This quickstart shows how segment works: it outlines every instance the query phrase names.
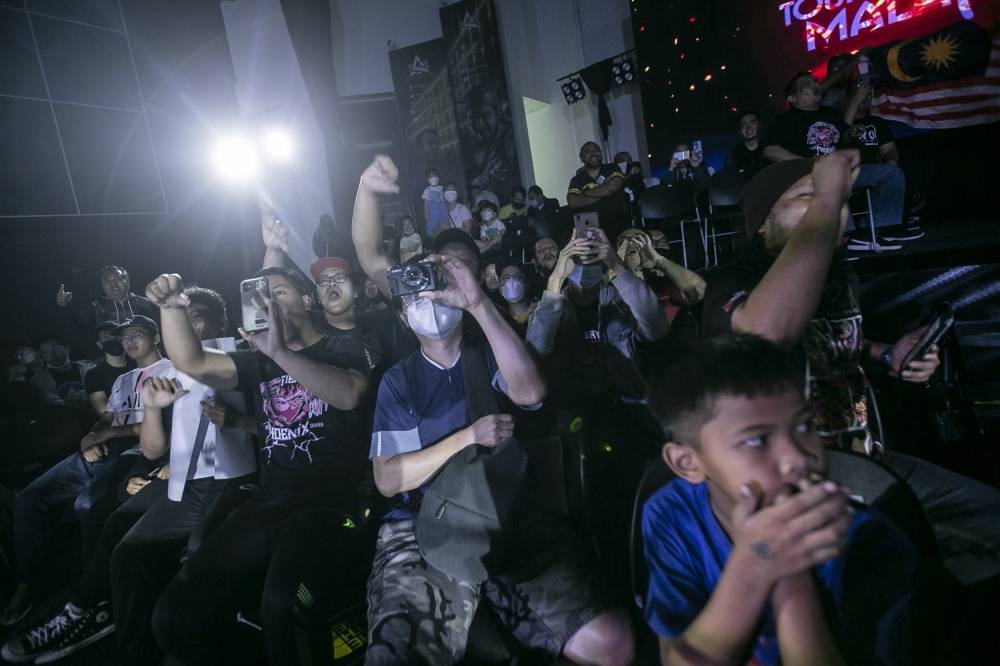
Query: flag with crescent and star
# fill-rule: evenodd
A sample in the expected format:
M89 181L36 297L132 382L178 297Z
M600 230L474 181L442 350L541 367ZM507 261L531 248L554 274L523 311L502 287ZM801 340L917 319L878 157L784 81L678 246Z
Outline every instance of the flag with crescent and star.
M944 128L980 124L1000 120L1000 32L991 34L972 21L960 21L928 35L889 44L869 51L872 81L875 91L872 112L888 120L897 120L918 128Z

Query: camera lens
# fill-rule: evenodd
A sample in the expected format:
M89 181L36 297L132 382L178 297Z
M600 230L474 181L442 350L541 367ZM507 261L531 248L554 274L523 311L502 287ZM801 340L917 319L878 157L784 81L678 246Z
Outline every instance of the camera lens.
M403 283L413 290L421 290L429 283L424 272L420 267L411 265L404 268L402 279Z

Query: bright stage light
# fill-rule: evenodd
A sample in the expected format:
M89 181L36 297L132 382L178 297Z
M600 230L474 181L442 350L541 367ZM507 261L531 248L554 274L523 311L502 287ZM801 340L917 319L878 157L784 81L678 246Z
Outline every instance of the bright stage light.
M262 146L266 154L275 162L286 163L292 159L295 151L295 141L290 132L285 127L273 127L266 130L262 136L261 141Z
M212 159L218 173L224 179L235 182L245 182L253 179L257 173L258 159L256 151L252 143L244 137L239 135L232 135L221 139L216 143L213 150Z

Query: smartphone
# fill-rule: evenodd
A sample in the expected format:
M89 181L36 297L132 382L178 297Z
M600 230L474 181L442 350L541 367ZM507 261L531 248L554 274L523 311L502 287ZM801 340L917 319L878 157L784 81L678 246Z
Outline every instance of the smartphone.
M674 153L673 158L678 162L686 160L690 160L690 151L680 151Z
M154 480L163 468L165 466L161 465L157 466L147 473L144 478L147 480Z
M241 281L240 287L242 311L242 328L249 333L258 332L267 329L267 321L264 312L257 307L253 300L254 294L258 292L265 294L268 288L266 278L262 277L257 277Z
M933 319L921 339L917 342L904 359L900 367L905 370L912 361L922 358L933 346L937 344L954 323L954 308L950 303L942 302L935 306Z
M859 72L858 86L861 87L870 84L869 63L866 58L860 58L858 64L858 74Z
M692 152L695 154L702 154L702 140L697 140L692 142Z
M594 229L600 229L598 212L582 212L574 214L574 225L576 232L577 239L591 239L595 237Z

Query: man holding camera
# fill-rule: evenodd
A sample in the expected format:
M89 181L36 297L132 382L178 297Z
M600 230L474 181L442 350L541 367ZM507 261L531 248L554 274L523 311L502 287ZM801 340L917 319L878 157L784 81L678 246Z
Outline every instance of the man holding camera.
M416 519L424 489L454 455L475 444L492 449L514 435L514 415L496 412L473 420L465 383L478 363L492 376L491 387L472 385L471 390L493 392L510 411L536 407L545 396L545 383L528 350L480 288L477 278L479 259L474 240L457 230L439 237L438 252L426 260L433 268L421 274L434 278L436 289L402 294L402 316L420 341L420 349L388 370L380 387L370 454L379 491L397 501L381 529L369 585L369 643L365 664L433 663L454 665L463 659L470 625L479 603L486 600L523 644L582 664L630 664L634 644L627 617L622 610L611 610L581 541L566 527L530 508L509 536L513 542L503 568L479 584L438 569L427 561L419 542ZM381 156L363 173L356 202L353 232L358 253L366 271L390 293L387 259L377 256L377 194L397 192L397 171L390 159ZM394 293L407 292L419 276L408 278L395 271ZM462 330L463 316L476 321L483 338L475 341ZM461 536L456 534L455 549L463 548Z
M259 487L216 528L192 555L161 596L154 611L151 626L163 651L188 663L233 663L232 649L218 635L231 624L243 590L266 570L260 614L270 664L300 664L295 628L297 615L309 621L325 619L338 600L345 570L356 561L363 530L352 527L361 520L355 513L358 486L364 480L363 419L359 405L367 388L371 367L361 345L350 336L325 337L317 330L310 315L312 291L298 273L280 267L262 270L268 288L253 295L255 304L265 318L266 328L253 334L242 333L255 350L225 353L202 347L184 312L188 302L180 275L162 274L147 286L146 294L161 309L164 343L178 370L218 391L239 388L251 400L257 420L261 445L258 455ZM312 604L301 602L306 592Z

